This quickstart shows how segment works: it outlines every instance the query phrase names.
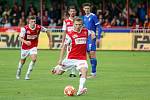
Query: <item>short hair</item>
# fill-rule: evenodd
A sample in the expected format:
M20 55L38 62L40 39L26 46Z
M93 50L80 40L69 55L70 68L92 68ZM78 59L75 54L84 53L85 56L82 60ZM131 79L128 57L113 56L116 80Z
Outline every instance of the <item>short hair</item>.
M78 21L82 21L82 18L77 17L75 18L74 18L73 22Z
M33 20L37 19L33 16L29 16L28 18L32 20Z
M73 9L77 10L76 9L76 7L72 5L73 6L69 6L68 9L68 10Z
M83 2L82 7L88 6L91 7L92 6L91 3L84 3Z

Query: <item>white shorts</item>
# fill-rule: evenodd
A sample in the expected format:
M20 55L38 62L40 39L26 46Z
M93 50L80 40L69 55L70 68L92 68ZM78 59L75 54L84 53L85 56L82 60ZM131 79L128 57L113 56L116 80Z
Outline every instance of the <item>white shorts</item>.
M21 59L25 59L28 55L37 54L37 47L33 47L33 48L27 50L21 49Z
M58 68L59 70L67 71L72 69L74 68L79 71L79 69L81 69L82 67L88 68L88 65L86 60L77 60L77 59L65 59L62 61L62 64L63 66L59 66L59 68ZM56 69L57 69L57 68Z

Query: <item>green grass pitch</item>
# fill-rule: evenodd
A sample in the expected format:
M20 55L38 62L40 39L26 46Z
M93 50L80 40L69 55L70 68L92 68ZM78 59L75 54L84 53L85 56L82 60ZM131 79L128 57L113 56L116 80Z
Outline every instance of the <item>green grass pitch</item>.
M49 70L56 65L58 58L59 54L59 50L38 50L38 57L37 62L31 75L31 80L24 80L25 75L30 59L28 58L26 63L23 68L21 78L20 80L16 80L15 76L19 58L20 56L20 50L0 50L0 100L150 100L150 52L145 52L123 51L98 51L97 54L98 61L97 72L97 77L94 79L87 79L86 85L88 89L88 93L82 96L78 96L68 97L63 94L63 90L65 86L71 84L77 89L78 85L79 77L73 78L69 78L68 75L70 73L66 73L60 76L55 76L51 74ZM89 74L90 72L90 65L89 67Z

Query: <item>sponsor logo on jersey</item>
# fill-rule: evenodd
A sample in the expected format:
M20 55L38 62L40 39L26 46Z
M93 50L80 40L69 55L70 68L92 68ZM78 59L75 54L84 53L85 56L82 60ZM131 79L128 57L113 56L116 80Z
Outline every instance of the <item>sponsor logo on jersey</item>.
M87 39L85 38L76 38L75 40L75 44L86 44Z
M37 38L39 36L37 35L27 35L27 39L29 39L33 40Z

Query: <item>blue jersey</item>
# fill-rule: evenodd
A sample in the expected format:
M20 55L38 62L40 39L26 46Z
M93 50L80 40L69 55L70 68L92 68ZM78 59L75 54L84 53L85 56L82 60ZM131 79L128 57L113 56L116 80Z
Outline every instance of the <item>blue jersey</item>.
M98 39L100 39L101 33L102 30L98 19L96 15L92 13L91 13L87 16L86 14L83 18L83 20L84 26L89 30L93 30L96 34L97 27L98 29Z
M92 13L91 13L87 16L86 14L83 18L83 23L85 27L89 30L91 30L95 32L96 35L96 31L98 27L98 39L100 39L101 35L102 29L100 25L99 21L96 15ZM89 36L87 43L88 43L87 46L87 51L96 51L96 40L95 38L92 42L90 37Z

